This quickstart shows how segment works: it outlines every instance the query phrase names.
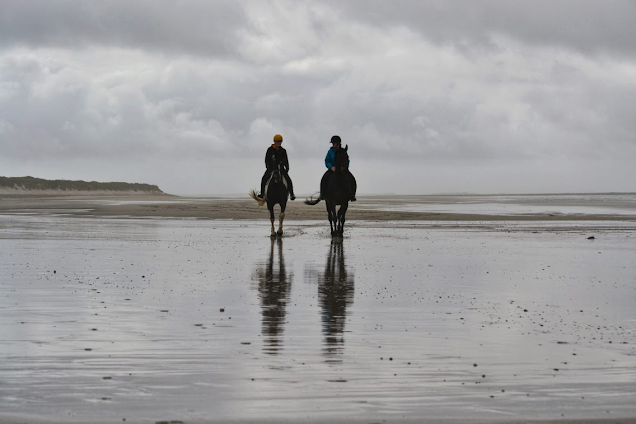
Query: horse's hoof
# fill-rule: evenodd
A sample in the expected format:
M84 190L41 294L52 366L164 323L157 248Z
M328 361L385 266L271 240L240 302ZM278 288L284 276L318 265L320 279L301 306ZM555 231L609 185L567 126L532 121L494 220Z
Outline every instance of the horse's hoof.
M276 237L276 233L273 233L269 236L273 239L277 238Z
M283 231L277 231L276 235L279 237L282 237L283 233Z

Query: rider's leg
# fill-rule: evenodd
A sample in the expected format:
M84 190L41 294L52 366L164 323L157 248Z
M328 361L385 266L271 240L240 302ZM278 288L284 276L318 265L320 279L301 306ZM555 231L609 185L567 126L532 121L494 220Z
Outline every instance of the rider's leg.
M357 199L356 200L357 183L355 178L351 172L349 170L349 176L351 180L351 189L352 193L351 197L351 201L356 201Z
M295 196L293 186L292 180L288 174L289 173L285 173L284 175L288 184L288 188L290 195L290 200L295 200Z
M265 196L265 192L264 194L265 188L265 186L269 177L269 172L270 171L266 170L262 178L260 192L258 196L260 198L264 198Z

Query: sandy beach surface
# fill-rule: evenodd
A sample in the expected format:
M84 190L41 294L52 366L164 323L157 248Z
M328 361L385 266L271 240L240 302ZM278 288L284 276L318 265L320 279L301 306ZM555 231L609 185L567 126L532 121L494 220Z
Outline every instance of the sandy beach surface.
M358 201L349 204L348 218L356 220L405 220L466 221L519 220L572 221L591 220L636 221L636 194L566 194L561 195L457 195L415 196L360 196ZM73 194L63 195L18 195L10 193L0 193L0 213L71 214L85 216L197 218L202 219L268 219L269 214L264 206L260 207L250 197L183 197L167 195L116 195L112 194L92 195ZM308 197L300 196L297 200L287 202L286 220L324 220L326 215L324 201L314 206L304 205L303 200Z
M364 196L350 208L344 239L331 239L323 207L290 203L283 238L270 240L267 212L246 198L183 198L172 196L18 196L1 194L0 207L0 423L216 423L220 422L411 423L546 423L636 423L636 195L450 196Z

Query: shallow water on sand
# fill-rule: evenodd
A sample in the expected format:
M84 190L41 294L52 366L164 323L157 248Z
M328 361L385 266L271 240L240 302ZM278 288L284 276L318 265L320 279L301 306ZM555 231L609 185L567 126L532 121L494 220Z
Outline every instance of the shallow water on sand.
M351 222L342 241L332 241L323 222L292 222L282 239L270 241L268 221L149 220L0 215L0 418L16 417L55 422L137 422L217 420L329 420L389 422L404 419L526 419L635 417L636 413L636 229L635 223L586 223L584 228L573 224L521 223L404 223L388 228L384 222Z
M602 194L556 194L534 195L456 195L434 196L394 196L387 198L373 195L357 206L361 208L385 211L446 213L492 215L567 215L571 216L590 215L618 215L626 217L636 217L636 193L604 193Z

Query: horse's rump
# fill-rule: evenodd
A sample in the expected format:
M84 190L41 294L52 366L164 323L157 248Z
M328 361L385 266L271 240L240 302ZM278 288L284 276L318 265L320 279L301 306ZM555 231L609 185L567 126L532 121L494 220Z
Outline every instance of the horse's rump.
M326 176L327 180L326 183L326 199L333 203L342 204L349 201L351 194L351 180L346 172L329 172Z

